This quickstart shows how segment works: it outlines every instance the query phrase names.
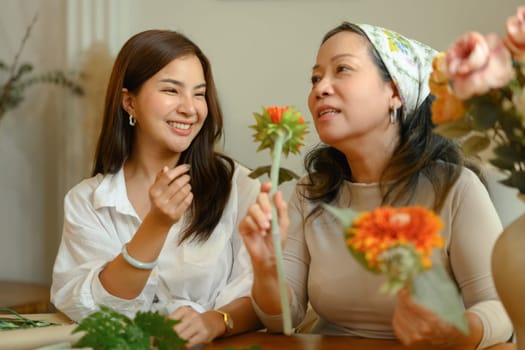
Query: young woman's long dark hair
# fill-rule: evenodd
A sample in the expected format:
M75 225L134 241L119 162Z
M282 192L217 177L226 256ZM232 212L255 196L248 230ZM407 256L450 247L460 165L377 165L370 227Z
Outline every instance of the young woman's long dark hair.
M134 140L134 128L128 123L128 115L122 106L122 89L126 88L131 92L137 94L145 81L151 77L176 58L193 55L198 58L202 66L206 83L206 100L208 108L208 114L201 129L187 150L180 155L179 164L186 163L191 165L191 184L194 197L190 212L190 218L181 236L181 242L187 239L202 241L206 241L219 221L230 194L234 163L231 159L214 151L215 143L221 138L223 129L223 119L209 61L197 45L179 32L164 30L148 30L135 35L126 42L118 54L112 70L106 94L102 128L99 138L95 155L93 175L115 173L121 168L132 151ZM221 184L210 190L210 184Z
M430 108L433 98L430 94L417 110L411 115L401 118L401 109L398 109L399 143L394 152L392 158L382 174L380 183L383 195L382 204L403 203L408 203L415 193L420 176L425 175L433 186L436 195L433 209L437 211L441 208L451 187L457 180L460 175L462 166L467 166L477 174L484 181L479 168L476 164L465 159L459 146L456 142L432 132L433 127ZM307 181L302 184L306 190L303 194L306 198L315 202L331 202L336 198L344 181L351 179L352 173L344 154L336 149L327 145L321 145L308 153L305 159L305 167L308 173ZM365 37L369 43L369 52L384 82L392 82L392 79L378 52L369 41L365 33L355 24L344 22L324 36L322 43L339 32L350 31ZM389 179L388 187L384 183L384 179Z

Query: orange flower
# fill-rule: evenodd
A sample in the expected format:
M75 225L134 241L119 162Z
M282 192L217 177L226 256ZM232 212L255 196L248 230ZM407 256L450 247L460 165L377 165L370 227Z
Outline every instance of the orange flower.
M429 87L432 94L437 96L449 94L449 78L446 72L446 68L445 53L441 52L435 56L432 62L433 71L431 73L429 79Z
M441 51L433 60L432 64L433 70L430 75L429 80L429 86L431 93L437 98L433 102L431 108L432 116L432 120L435 125L443 124L444 123L461 119L464 117L466 110L464 102L452 94L449 83L449 77L446 71L446 54Z
M466 109L465 102L459 99L455 96L450 94L443 95L437 95L431 106L432 122L436 125L440 125L445 123L454 121L459 120L464 118L466 113Z
M346 242L350 249L363 255L369 267L374 270L378 270L381 263L381 254L392 248L404 245L412 245L421 258L421 266L426 269L431 267L430 257L433 249L443 247L444 241L439 233L443 226L441 219L429 209L417 206L399 208L387 207L380 207L371 212L362 213L353 223L351 227L346 231Z
M290 106L279 107L275 106L271 106L266 108L267 113L271 116L272 123L277 124L282 120L283 113L290 108L288 107Z
M278 107L278 106L263 107L263 114L253 113L257 123L249 127L257 132L253 135L255 141L260 141L259 151L269 147L273 151L274 144L276 140L276 136L279 132L285 134L282 152L285 156L290 153L298 153L300 147L304 145L304 137L307 132L307 126L300 112L289 106Z

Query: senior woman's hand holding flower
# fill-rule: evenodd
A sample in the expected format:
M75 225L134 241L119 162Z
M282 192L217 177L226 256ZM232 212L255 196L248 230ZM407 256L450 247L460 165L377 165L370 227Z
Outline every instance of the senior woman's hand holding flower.
M323 204L322 206L336 217L344 227L345 241L352 256L366 269L374 273L386 275L386 279L381 288L381 292L398 296L393 321L393 327L399 339L407 346L426 339L432 339L437 344L444 344L452 336L457 337L463 334L468 334L469 330L457 289L441 265L432 263L431 257L435 249L443 249L444 240L440 233L443 227L443 221L432 210L419 206L402 207L396 208L388 206L379 207L369 212L358 213L351 210Z
M253 113L257 123L249 127L255 130L254 140L260 142L258 150L270 149L272 158L271 166L260 167L253 171L249 176L257 177L269 171L271 182L263 185L256 204L251 206L246 217L239 225L239 229L251 258L254 266L254 273L270 278L263 278L265 286L264 290L268 292L264 297L258 297L254 291L254 297L259 300L270 299L269 305L280 305L280 310L270 310L283 315L283 329L285 334L291 334L292 330L289 301L289 295L284 276L282 252L282 243L285 239L288 226L288 218L286 204L282 197L281 193L277 191L280 183L296 176L291 171L280 169L280 161L282 153L286 156L290 153L298 153L300 148L304 143L304 137L307 132L307 126L301 114L292 107L288 106L281 107L271 106L263 109L263 114ZM278 295L271 291L279 291ZM271 235L266 234L271 231Z

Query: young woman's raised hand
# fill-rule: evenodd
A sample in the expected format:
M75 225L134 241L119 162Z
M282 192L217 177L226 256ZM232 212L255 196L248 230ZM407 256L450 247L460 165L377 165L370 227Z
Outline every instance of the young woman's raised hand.
M149 190L149 195L151 203L151 208L150 213L157 216L162 220L170 224L176 223L180 219L184 212L191 204L193 199L193 195L191 191L190 178L188 172L190 168L185 164L169 169L166 165L158 174L154 183Z

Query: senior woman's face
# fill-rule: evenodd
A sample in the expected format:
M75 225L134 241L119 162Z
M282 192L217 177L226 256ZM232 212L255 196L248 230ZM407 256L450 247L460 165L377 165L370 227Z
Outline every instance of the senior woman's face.
M312 89L308 98L309 107L318 133L322 141L337 148L337 144L353 139L359 138L366 134L384 131L388 126L391 100L394 93L391 84L383 81L380 75L379 70L371 56L367 39L356 33L349 31L344 31L336 34L323 43L318 52L317 59L312 71Z

